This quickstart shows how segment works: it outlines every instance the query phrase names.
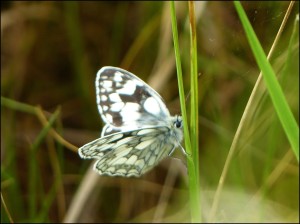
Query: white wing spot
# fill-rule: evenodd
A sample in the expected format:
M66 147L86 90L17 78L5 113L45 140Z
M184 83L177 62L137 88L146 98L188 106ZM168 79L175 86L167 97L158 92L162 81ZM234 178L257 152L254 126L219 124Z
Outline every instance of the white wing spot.
M105 105L102 106L103 111L107 111L109 107Z
M132 137L129 137L122 139L117 142L114 147L116 148L123 145L126 147L126 145L125 144L129 142L134 138Z
M151 143L152 145L152 142L156 139L152 139L142 142L135 147L137 149L142 150L149 146Z
M128 102L127 102L124 108L124 110L132 111L135 110L133 111L138 111L140 109L140 105L136 103Z
M140 107L139 104L135 103L127 102L124 107L123 110L125 113L129 112L129 113L133 111L138 111ZM133 116L131 115L129 114L129 116Z
M101 100L103 101L107 101L107 96L105 95L101 95Z
M122 117L127 119L130 120L137 120L141 117L141 113L138 112L138 111L140 107L137 103L126 103L125 105L120 112L120 113Z
M126 164L132 165L136 162L137 158L137 156L136 155L132 155L125 163Z
M126 170L124 169L119 169L119 171L118 169L116 173L122 174L126 174Z
M105 80L101 82L100 81L100 85L104 88L111 88L113 83L111 83L113 82L109 80Z
M110 167L106 170L111 173L114 173L115 171L115 167L113 166Z
M110 78L106 75L102 75L101 78L103 80ZM100 78L100 77L99 76L99 78Z
M125 158L123 157L126 156L132 149L132 147L129 147L125 149L120 151L121 152L115 153L115 155L117 158L121 157ZM115 159L112 160L112 161L113 162Z
M158 155L160 150L162 149L159 147L157 147L154 152L155 155Z
M144 167L145 163L146 162L142 159L141 159L137 161L136 161L135 165L139 167L141 169Z
M109 123L113 123L113 118L111 114L106 114L106 119L107 119Z
M122 102L121 98L120 98L119 94L115 93L111 93L109 96L110 101L115 102Z
M124 106L124 103L122 102L118 102L113 104L112 103L110 110L114 112L118 112L121 111Z
M136 85L134 81L130 80L128 80L123 86L123 88L117 90L117 93L122 94L129 95L133 95L136 89Z
M120 82L124 79L122 78L123 74L118 71L116 73L115 71L114 81L116 82Z
M117 165L120 164L124 164L124 162L128 159L124 157L120 157L122 158L117 158L112 161L111 164Z
M153 132L155 129L143 129L145 130L141 130L137 132L137 135L145 135L145 134Z
M102 146L101 147L101 151L104 151L111 148L114 144L115 143L110 143L112 144L105 144ZM96 148L99 147L98 145Z
M145 157L145 161L149 161L148 160L151 155L150 151L149 153L147 153Z
M94 145L90 147L89 150L90 151L95 151L98 147L98 145Z
M156 157L154 156L152 156L149 161L148 164L150 166L152 166L154 164L155 160Z
M149 97L149 99L148 97L144 103L144 106L145 110L152 114L159 115L159 114L161 110L159 104L155 98L151 97Z

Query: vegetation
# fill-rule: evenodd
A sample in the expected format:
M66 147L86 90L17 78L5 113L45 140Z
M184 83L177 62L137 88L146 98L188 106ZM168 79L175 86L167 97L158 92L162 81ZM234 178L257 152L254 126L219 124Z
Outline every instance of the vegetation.
M299 222L299 2L274 1L246 2L175 2L174 7L168 2L13 2L2 2L1 12L1 223L10 222L240 222ZM103 124L97 110L94 82L96 73L101 67L107 65L120 67L130 71L144 80L161 94L172 114L183 114L183 104L186 110L186 130L191 139L188 160L177 149L174 156L182 160L167 159L141 178L121 178L100 176L91 170L93 161L79 159L76 148L99 137ZM182 86L180 99L177 76L182 70ZM177 51L175 56L174 45L177 37ZM268 55L269 65L264 55Z

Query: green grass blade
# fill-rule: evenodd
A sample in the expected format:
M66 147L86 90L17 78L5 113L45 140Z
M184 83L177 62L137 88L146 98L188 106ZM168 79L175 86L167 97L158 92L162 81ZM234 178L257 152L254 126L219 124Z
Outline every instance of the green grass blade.
M32 114L36 114L36 112L35 107L32 106L27 104L18 102L14 100L12 100L8 98L1 96L1 106L4 106L11 109L16 110L27 113Z
M179 92L181 108L182 115L183 121L184 127L183 125L184 131L185 148L188 154L187 161L189 177L189 194L190 198L191 220L193 222L200 222L199 215L200 211L199 198L198 194L199 192L198 179L196 176L196 171L194 162L191 156L193 152L192 151L189 132L187 120L187 116L186 109L184 91L182 73L180 55L179 50L178 35L176 17L175 9L175 5L173 1L171 1L171 15L172 29L174 45L175 56L178 81Z
M234 1L235 6L247 36L250 45L253 52L258 65L262 72L265 82L267 89L269 93L277 114L285 132L290 143L293 151L299 163L299 128L297 123L292 113L286 100L282 90L277 80L274 72L260 44L244 11L240 2Z
M189 132L187 124L187 115L185 101L184 88L183 83L182 72L180 56L179 48L178 35L176 18L175 11L175 6L173 0L171 3L172 30L173 34L174 48L175 53L176 65L178 81L179 94L180 98L180 102L182 117L184 124L183 129L184 127L184 133L186 148L187 153L192 153L191 149Z
M37 137L31 147L30 151L31 153L30 158L29 175L29 179L30 181L28 182L29 186L29 193L30 197L29 202L29 215L32 220L36 217L36 210L37 206L36 205L37 196L38 188L37 190L38 173L39 173L36 155L37 150L39 146L53 125L55 120L56 120L60 113L60 109L58 108L52 116L50 117L49 122L46 126L44 126L42 130Z
M57 182L58 184L57 180L52 186L46 196L42 202L41 209L41 210L37 216L37 219L36 217L35 221L40 222L47 222L47 218L49 215L49 211L52 204L56 196Z
M197 55L197 44L196 29L196 25L194 5L193 0L188 2L189 7L190 29L190 39L191 47L190 51L191 55L191 62L190 66L191 70L191 78L190 76L191 84L191 112L190 127L191 135L192 157L194 162L195 170L196 185L195 188L199 189L195 192L193 192L197 195L193 195L197 201L195 204L197 207L193 216L196 217L196 220L192 220L197 222L201 220L200 196L199 163L199 118L198 107L199 109L198 101L199 103L198 96L198 78Z

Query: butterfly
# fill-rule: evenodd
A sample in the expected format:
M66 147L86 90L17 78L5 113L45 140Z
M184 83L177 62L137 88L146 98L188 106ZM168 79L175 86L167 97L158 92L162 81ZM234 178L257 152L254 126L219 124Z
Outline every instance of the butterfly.
M105 66L98 71L96 77L96 94L98 110L105 125L102 130L101 137L80 147L78 151L80 157L86 159L96 159L93 169L101 175L132 177L139 177L150 170L166 157L171 155L178 146L186 156L186 153L180 143L183 138L182 128L183 122L180 116L171 116L163 100L159 94L142 80L133 74L123 69L109 66Z

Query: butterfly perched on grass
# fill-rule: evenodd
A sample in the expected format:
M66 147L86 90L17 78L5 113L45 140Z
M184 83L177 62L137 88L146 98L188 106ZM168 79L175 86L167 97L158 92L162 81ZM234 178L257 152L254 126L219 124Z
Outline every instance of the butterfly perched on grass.
M182 127L183 124L180 116L171 116L162 98L157 92L144 82L133 74L125 70L115 67L108 66L100 68L95 79L98 110L105 124L102 130L101 137L80 147L78 152L81 158L88 159L97 159L93 169L102 175L131 177L132 176L138 177L151 169L163 159L172 154L176 147L180 147L185 155L185 151L180 144L183 138Z

